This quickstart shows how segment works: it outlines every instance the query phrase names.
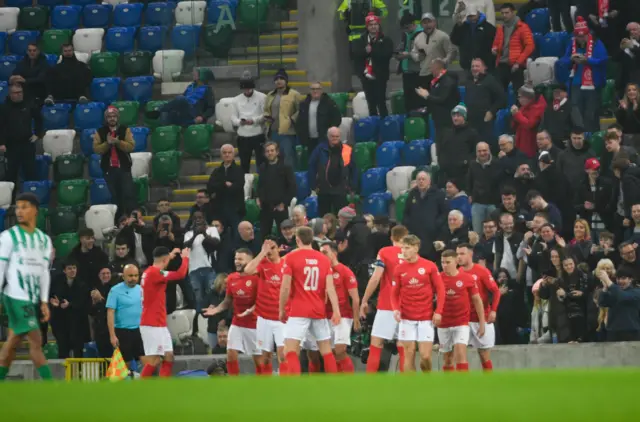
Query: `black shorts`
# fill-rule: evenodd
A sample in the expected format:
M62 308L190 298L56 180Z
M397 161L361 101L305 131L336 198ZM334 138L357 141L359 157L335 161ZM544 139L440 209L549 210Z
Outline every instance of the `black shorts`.
M140 356L144 356L144 351L143 344L139 328L133 329L122 329L116 328L115 333L119 341L119 348L122 354L124 361L127 363L133 360L137 360Z

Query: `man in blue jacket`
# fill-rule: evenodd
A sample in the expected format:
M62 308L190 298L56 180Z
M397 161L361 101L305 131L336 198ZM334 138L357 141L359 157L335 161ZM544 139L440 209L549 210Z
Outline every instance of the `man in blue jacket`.
M318 211L320 216L333 212L335 215L342 208L347 205L347 195L356 190L358 178L358 171L356 167L352 149L349 145L341 143L341 133L338 127L330 127L327 133L328 142L322 142L314 150L309 160L308 180L310 188L318 194Z
M600 280L603 286L598 302L598 306L608 308L607 327L607 341L640 341L640 288L634 286L633 274L627 270L621 268L617 271L615 284L604 270L597 271L596 275Z

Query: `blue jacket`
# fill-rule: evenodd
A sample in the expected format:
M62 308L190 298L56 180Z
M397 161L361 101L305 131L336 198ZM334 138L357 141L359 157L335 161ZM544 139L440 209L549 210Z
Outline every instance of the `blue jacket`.
M321 194L347 194L349 191L356 192L358 185L358 179L359 173L355 161L352 148L349 163L345 165L344 160L341 161L343 183L339 186L331 186L327 180L326 171L329 164L329 159L330 155L328 142L324 141L315 148L309 159L308 176L309 185L311 190L319 189ZM343 147L351 147L343 143Z
M606 70L608 58L608 54L604 45L599 39L595 39L592 57L587 60L592 69L595 88L603 88L606 84ZM569 42L565 54L562 58L558 59L562 66L571 71L572 65L571 59L572 53L572 42ZM571 85L576 86L580 86L582 83L582 77L583 65L578 65L574 76ZM586 48L577 48L577 53L586 55Z
M459 210L464 215L465 223L470 224L472 220L471 208L471 204L469 202L468 196L465 192L461 191L456 197L448 199L447 200L450 210Z
M607 331L640 331L640 288L632 287L623 290L616 284L612 284L607 291L601 292L598 303L600 307L609 307L607 327Z

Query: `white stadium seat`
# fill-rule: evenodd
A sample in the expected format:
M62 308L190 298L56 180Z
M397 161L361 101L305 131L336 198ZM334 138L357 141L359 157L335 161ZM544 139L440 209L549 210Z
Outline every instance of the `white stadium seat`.
M216 105L215 110L216 125L223 127L224 131L228 133L235 133L235 129L232 122L232 117L234 113L233 97L226 98L222 98Z
M150 164L152 157L152 152L139 152L137 153L131 153L132 165L131 173L133 178L138 178L144 176L149 176Z
M554 82L555 78L555 64L558 59L557 57L540 57L533 61L528 63L527 67L529 80L532 82L533 86L537 86L541 84L550 84Z
M246 175L245 173L244 193L245 199L250 199L251 197L254 179L255 175L251 173L247 173Z
M172 338L173 342L179 345L185 343L190 339L193 329L192 322L195 316L195 310L191 309L187 309L183 310L177 310L167 316L167 326Z
M102 47L102 42L105 30L101 28L83 28L77 30L73 36L73 44L75 52L80 52L90 54L101 51Z
M369 111L366 99L365 92L359 92L354 98L352 102L353 112L354 119L358 119L366 117L369 117Z
M13 182L0 182L0 208L6 209L10 207L12 203L12 196L13 190L15 186Z
M14 33L18 26L18 18L20 11L20 9L16 7L2 7L0 10L0 32L6 32L10 34Z
M108 4L113 6L114 7L119 4L125 4L130 2L127 0L106 0L101 3L103 4Z
M176 25L201 25L205 18L206 1L183 1L178 3L175 9L175 15Z
M349 117L343 117L339 128L340 128L343 143L347 143L351 141L352 139L352 133L353 119ZM309 154L311 154L311 151L309 151Z
M406 191L410 188L412 172L415 170L415 166L399 166L401 167L396 167L389 171L386 176L387 189L392 195L394 201Z
M117 206L110 204L105 205L93 205L85 212L85 223L87 228L93 229L97 241L102 241L104 238L103 230L113 227Z
M59 130L50 130L45 133L43 140L43 148L45 153L51 155L53 162L59 155L70 154L73 152L74 139L76 134L76 130L66 129L61 129Z
M198 330L197 335L205 344L209 345L208 338L208 322L207 318L201 315L198 315Z
M88 64L91 56L91 54L83 52L78 51L74 51L75 55L77 59L78 60L86 64ZM62 61L62 55L60 55L57 63L61 63Z
M177 78L181 75L183 67L183 62L185 54L184 50L160 50L155 53L152 61L153 67L153 76L165 82L170 82Z

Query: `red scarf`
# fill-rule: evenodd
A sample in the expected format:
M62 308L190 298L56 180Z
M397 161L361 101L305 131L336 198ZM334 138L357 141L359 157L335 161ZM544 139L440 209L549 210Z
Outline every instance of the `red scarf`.
M598 0L598 16L600 20L607 18L609 14L610 1L608 0Z
M583 64L581 79L581 89L587 90L591 90L595 89L592 70L591 66L587 64ZM595 42L593 36L589 34L587 42L586 51L585 55L588 59L592 57ZM572 44L572 55L577 54L577 44L574 37ZM574 64L571 72L571 76L575 77L576 70L578 66L577 64Z
M369 75L375 79L375 75L373 69L371 55L369 54L365 60L365 75ZM368 44L373 50L373 44L378 40L379 36L379 34L372 38L370 34L367 34Z
M447 72L447 71L445 68L441 73L432 79L431 84L431 88L433 88L438 82Z
M116 147L115 146L111 146L110 161L110 166L114 168L119 168L120 166L119 156L118 156ZM111 133L110 131L110 136L115 137L117 136L116 131L112 131Z

